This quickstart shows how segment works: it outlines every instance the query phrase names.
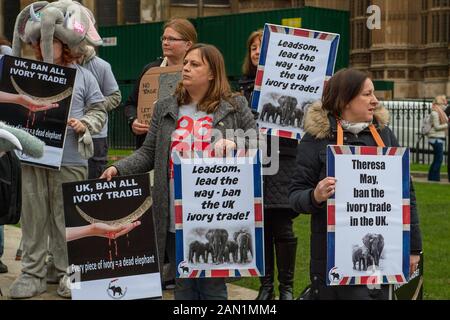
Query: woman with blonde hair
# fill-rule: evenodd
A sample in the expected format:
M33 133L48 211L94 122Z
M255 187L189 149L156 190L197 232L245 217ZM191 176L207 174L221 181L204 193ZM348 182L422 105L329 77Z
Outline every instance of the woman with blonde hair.
M163 56L145 66L136 82L133 90L125 103L125 115L132 132L136 137L136 148L139 148L143 144L146 135L149 129L149 126L138 121L137 116L137 111L139 92L139 88L140 82L143 76L149 69L157 67L163 67L180 65L183 63L183 59L187 51L191 46L197 42L197 33L194 26L189 20L181 18L173 18L165 23L163 26L163 35L160 37Z
M433 150L433 160L430 166L428 176L428 181L440 181L440 169L442 164L443 158L444 145L447 133L448 124L448 120L447 116L444 111L444 110L447 105L447 101L445 95L438 95L434 100L432 104L431 117L431 129L428 134L428 143L432 146Z
M226 76L224 60L219 50L215 46L204 44L195 44L187 51L182 72L182 80L174 95L158 100L155 107L149 131L143 144L136 152L105 170L101 178L109 180L114 176L144 173L154 169L153 210L160 265L162 270L163 254L167 252L173 268L175 268L175 216L173 192L173 165L171 155L174 151L185 155L195 151L203 151L220 157L236 149L237 136L233 136L233 140L229 140L229 130L241 129L245 131L251 129L256 130L255 122L244 98L233 94ZM228 299L224 278L194 278L190 279L176 279L175 299L187 300ZM214 139L213 130L221 132L222 139Z

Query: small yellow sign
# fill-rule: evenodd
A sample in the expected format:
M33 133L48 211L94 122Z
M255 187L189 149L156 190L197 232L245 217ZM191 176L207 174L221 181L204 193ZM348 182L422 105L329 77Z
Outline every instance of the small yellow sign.
M300 18L283 18L281 22L281 25L290 27L301 28L302 22L302 18L298 17Z

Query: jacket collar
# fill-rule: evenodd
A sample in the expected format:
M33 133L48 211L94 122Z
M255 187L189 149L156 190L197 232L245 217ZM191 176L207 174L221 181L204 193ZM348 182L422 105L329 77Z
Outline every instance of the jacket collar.
M173 95L170 96L164 99L165 104L164 102L165 107L162 114L162 117L164 117L168 115L172 117L176 122L178 118L178 114L179 110L177 100L175 96Z
M337 121L335 116L322 109L322 105L321 101L317 101L311 105L306 114L305 123L305 131L318 139L322 139L328 137L337 130ZM375 110L374 115L374 124L377 129L382 129L388 124L389 120L389 111L380 104Z

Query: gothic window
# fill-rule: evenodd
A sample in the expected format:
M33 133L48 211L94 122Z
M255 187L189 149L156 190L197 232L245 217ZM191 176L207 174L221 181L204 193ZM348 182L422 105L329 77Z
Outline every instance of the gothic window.
M428 8L428 0L422 0L422 10L427 10Z
M421 31L421 42L422 44L426 44L427 42L427 35L428 29L427 27L428 19L427 15L422 15L422 19L421 24L422 22Z
M432 19L432 42L434 43L439 42L439 14L433 14Z
M227 0L203 0L203 4L206 5L229 5L231 1ZM171 4L179 4L198 5L198 0L171 0Z
M97 24L100 26L116 25L117 23L117 1L115 0L96 0L95 3L96 7L97 19Z
M125 24L132 23L140 23L140 0L127 0L127 1L123 3L123 14L124 22Z
M441 25L440 38L440 42L445 43L443 42L448 42L449 36L448 31L449 19L449 15L447 14L442 14L441 19Z

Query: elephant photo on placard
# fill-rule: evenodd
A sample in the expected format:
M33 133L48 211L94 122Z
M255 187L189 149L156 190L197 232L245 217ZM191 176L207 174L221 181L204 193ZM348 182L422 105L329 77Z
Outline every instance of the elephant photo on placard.
M210 229L205 236L208 241L209 250L212 252L212 262L216 264L220 264L224 262L224 252L227 244L228 238L228 231L224 229Z
M189 263L199 263L203 262L206 263L207 261L207 253L208 247L207 243L204 243L197 240L193 241L189 244L189 255L188 259ZM203 260L202 262L200 259L201 257Z
M268 103L264 104L260 114L260 120L268 122L277 123L277 119L282 117L281 116L281 110L280 108L275 106L271 103Z
M252 238L250 233L245 229L243 229L239 231L234 233L233 238L236 242L238 247L239 258L238 259L238 263L246 263L250 262L253 258ZM248 254L249 254L250 252L251 258L250 258Z
M379 265L380 260L384 247L384 237L380 234L375 234L369 233L364 236L362 240L364 245L368 250L370 255L373 259L373 264L378 267Z
M283 126L287 126L291 125L291 118L293 115L296 108L298 102L296 98L295 97L287 96L282 96L278 99L279 107L281 110L281 115L280 124Z
M362 245L358 245L356 244L352 246L352 256L353 270L362 271L366 271L371 267L374 269L380 267L380 259L384 258L383 252L384 246L384 237L380 234L367 233L362 239Z
M232 240L228 240L224 251L224 262L228 262L237 263L238 261L238 252L239 248L237 243L236 242ZM231 255L231 260L230 258Z
M368 266L373 263L372 262L372 258L370 254L368 249L364 246L354 245L353 248L352 252L353 268L355 270L362 271L366 271Z

